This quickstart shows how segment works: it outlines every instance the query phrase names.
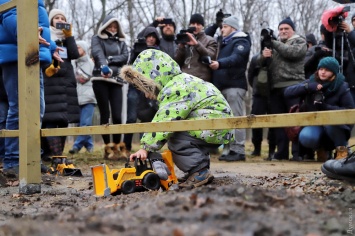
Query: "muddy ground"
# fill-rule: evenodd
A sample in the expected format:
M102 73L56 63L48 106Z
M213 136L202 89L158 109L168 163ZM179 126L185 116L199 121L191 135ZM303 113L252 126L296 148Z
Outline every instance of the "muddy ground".
M312 162L300 163L286 161L280 162L271 162L263 161L262 157L256 158L248 157L245 163L223 163L218 161L216 156L212 157L211 169L216 178L212 183L206 186L190 190L162 191L151 191L105 197L97 197L93 195L93 184L89 167L101 162L100 152L93 155L82 153L71 157L83 173L84 177L68 177L48 175L42 175L41 194L27 195L19 195L17 182L7 182L8 186L0 188L0 235L158 235L171 235L175 236L196 235L206 235L210 236L225 235L241 236L260 235L350 235L355 233L353 216L355 205L355 184L328 179L320 171L321 163ZM108 161L110 167L123 167L124 161Z

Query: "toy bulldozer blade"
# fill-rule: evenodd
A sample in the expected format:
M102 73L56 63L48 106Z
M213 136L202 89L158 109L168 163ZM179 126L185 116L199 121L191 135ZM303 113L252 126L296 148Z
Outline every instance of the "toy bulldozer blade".
M83 176L81 170L74 167L73 163L72 162L68 160L66 156L53 156L52 159L52 165L51 169L52 173L56 173L65 176L75 176L79 177Z

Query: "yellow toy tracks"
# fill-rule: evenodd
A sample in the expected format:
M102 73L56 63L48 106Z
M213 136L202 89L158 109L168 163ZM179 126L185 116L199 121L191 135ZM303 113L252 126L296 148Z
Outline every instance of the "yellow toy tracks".
M158 190L161 186L163 190L167 190L174 184L178 183L174 168L174 164L172 160L172 156L170 151L166 151L162 153L163 160L168 167L171 173L166 180L161 180L158 175L154 172L150 162L146 160L145 161L135 158L134 167L129 166L127 162L125 167L120 169L110 169L106 164L102 164L91 167L94 187L94 194L97 196L107 196L119 192L126 194L132 193L137 191L152 190Z

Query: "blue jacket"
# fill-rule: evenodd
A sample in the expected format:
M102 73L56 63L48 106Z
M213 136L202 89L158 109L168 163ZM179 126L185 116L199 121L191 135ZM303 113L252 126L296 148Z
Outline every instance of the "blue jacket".
M17 43L17 12L16 8L14 8L0 14L0 65L8 62L13 62L18 60ZM43 29L41 36L52 44L48 46L40 44L40 62L50 63L52 59L52 53L54 52L55 48L54 42L51 42L50 37L49 22L48 15L44 5L43 0L38 0L38 18L39 24ZM0 0L0 5L9 2L9 0Z
M246 71L249 58L251 43L249 35L243 32L236 32L233 36L226 44L221 44L219 54L217 60L219 62L219 66L218 70L213 70L213 84L220 90L228 88L241 88L247 90L247 86Z

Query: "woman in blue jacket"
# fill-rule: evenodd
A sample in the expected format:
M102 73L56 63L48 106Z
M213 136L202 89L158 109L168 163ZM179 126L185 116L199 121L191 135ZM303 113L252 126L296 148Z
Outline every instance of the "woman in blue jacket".
M300 97L303 99L303 103L300 108L301 111L318 111L333 110L352 109L355 107L350 92L348 85L344 80L345 80L344 76L339 71L339 63L334 57L325 57L319 62L316 73L307 80L299 84L288 87L285 91L285 97ZM330 151L336 148L336 159L341 159L347 156L347 146L353 125L324 125L322 126L307 126L302 129L299 135L299 141L304 147L311 148L318 151L318 161L325 161L327 158L326 153L320 155L320 150Z
M8 97L9 105L8 114L6 122L6 130L18 130L19 126L18 99L18 80L17 35L17 14L16 7L7 11L0 13L0 65L2 69L2 74L6 92ZM54 52L56 48L53 41L51 43L48 16L44 5L43 0L38 0L38 21L40 34L39 39L39 58L41 65L50 63L52 59L52 54L61 60L57 53ZM3 162L4 173L11 172L18 174L19 158L19 138L5 138L5 156ZM43 79L42 73L40 71L39 85L40 83L40 116L42 119L44 112L44 102ZM0 0L0 5L9 2L9 0Z

